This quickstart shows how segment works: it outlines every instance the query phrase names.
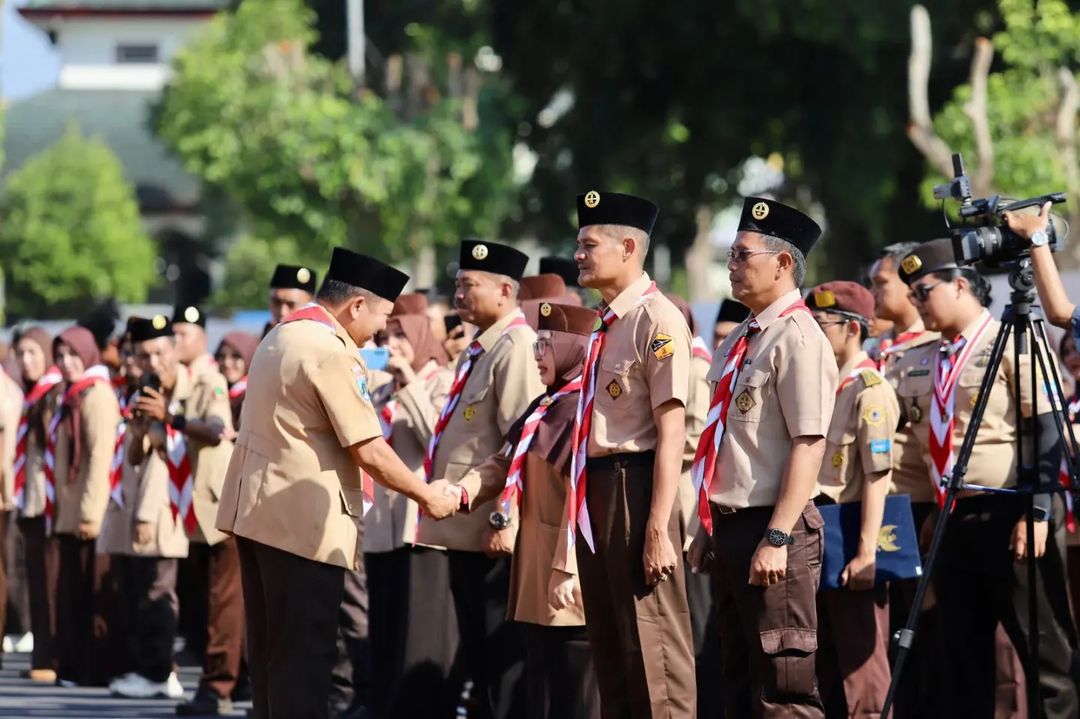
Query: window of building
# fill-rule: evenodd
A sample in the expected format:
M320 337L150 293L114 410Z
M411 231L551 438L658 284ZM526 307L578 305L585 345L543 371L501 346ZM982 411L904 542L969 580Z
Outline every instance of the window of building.
M159 58L158 47L156 44L133 44L121 43L116 46L116 59L118 63L157 63Z

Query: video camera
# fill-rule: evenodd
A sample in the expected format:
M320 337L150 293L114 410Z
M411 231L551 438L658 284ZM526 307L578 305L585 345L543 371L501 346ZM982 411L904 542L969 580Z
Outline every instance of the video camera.
M934 197L941 200L954 199L960 200L959 215L967 224L949 227L957 263L968 265L979 262L1000 263L1021 258L1030 254L1029 242L1008 229L1003 213L1030 207L1040 207L1047 202L1057 204L1067 201L1063 191L1017 201L1004 201L997 195L973 200L970 179L966 176L961 153L952 156L955 179L946 184L935 186ZM1055 253L1062 248L1068 232L1068 225L1058 218L1063 227L1055 228L1055 219L1051 217L1047 229L1050 250Z

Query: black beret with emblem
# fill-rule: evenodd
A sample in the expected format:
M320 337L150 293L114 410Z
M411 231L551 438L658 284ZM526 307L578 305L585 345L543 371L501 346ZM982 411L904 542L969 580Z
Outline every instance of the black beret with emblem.
M626 194L591 190L577 196L577 212L579 228L591 225L619 225L637 228L651 235L659 212L657 205L646 199Z
M538 274L556 274L563 278L565 284L569 287L580 287L578 280L580 271L576 261L571 258L566 258L550 256L539 259L539 270Z
M508 276L516 281L522 278L529 259L527 255L510 246L481 240L466 240L461 243L459 262L459 270L478 270Z
M206 316L200 308L195 305L179 305L174 308L172 320L172 325L186 323L195 324L205 329L207 320Z
M299 289L314 295L317 285L317 273L308 267L282 264L278 264L275 269L269 284L270 289Z
M950 270L959 268L956 259L951 239L946 238L934 240L921 244L901 260L898 274L901 280L909 285L918 279L931 273Z
M371 257L340 247L334 247L332 256L326 279L341 282L348 285L366 290L386 300L394 302L410 279L409 275L403 273L389 265Z
M543 302L539 306L539 315L537 329L581 335L587 337L592 334L598 314L596 310L584 307Z
M158 314L150 318L133 317L128 320L127 328L131 343L138 343L162 337L173 337L173 324L164 314Z
M714 323L725 322L740 323L749 317L750 311L744 304L732 299L724 299L721 303Z
M747 197L744 201L743 211L739 222L738 231L756 232L778 238L789 242L803 253L804 257L808 255L821 235L822 231L819 225L807 215L800 211L771 199L756 197Z

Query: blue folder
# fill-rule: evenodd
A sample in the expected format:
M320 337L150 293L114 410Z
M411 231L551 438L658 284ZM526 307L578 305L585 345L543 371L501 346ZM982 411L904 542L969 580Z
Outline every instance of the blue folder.
M876 558L875 584L921 576L922 570L917 534L915 530L909 495L890 495L886 499ZM844 568L857 553L861 524L861 501L852 503L823 505L818 507L824 522L824 553L820 586L822 590L841 588L840 577Z

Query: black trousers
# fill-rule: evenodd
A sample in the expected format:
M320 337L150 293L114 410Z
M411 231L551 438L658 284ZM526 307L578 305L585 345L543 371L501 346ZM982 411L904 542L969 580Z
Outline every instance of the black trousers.
M709 572L694 574L684 556L684 570L687 601L690 613L691 628L694 647L698 717L708 717L719 716L723 708L722 682L718 681L722 671L721 651L716 602L714 598L714 579Z
M600 701L590 645L584 626L544 626L532 624L522 624L526 643L526 669L528 696L528 719L600 719Z
M455 675L455 662L458 646L458 629L454 603L449 584L449 564L446 552L424 547L404 547L385 553L365 554L370 602L370 635L371 655L378 660L371 662L371 688L369 710L376 719L422 719L453 716L459 696L460 678Z
M337 657L332 674L331 704L341 709L351 706L367 706L371 691L371 650L369 644L369 600L368 581L364 562L361 558L359 569L344 572L344 595L339 611L339 622L336 645Z
M950 516L934 578L939 616L937 637L943 675L943 716L993 717L995 701L995 629L1000 621L1025 666L1028 654L1028 584L1026 564L1015 562L1009 543L1015 525L1023 515L1023 498L1011 496L992 495L961 498ZM1039 655L1040 692L1046 717L1076 717L1080 712L1072 659L1075 637L1065 583L1063 503L1059 495L1055 497L1045 555L1037 563L1037 584L1035 588L1040 636Z
M123 610L121 614L131 670L155 682L164 682L173 670L172 651L177 628L179 606L176 592L177 560L157 557L141 557L113 555L112 560L120 582L120 594Z
M56 669L56 628L57 624L56 607L56 595L59 567L59 539L47 535L45 516L29 518L18 518L17 523L23 537L30 610L30 623L34 638L34 648L31 659L31 669Z
M247 628L247 642L255 719L323 719L329 716L331 673L336 659L335 642L338 625L338 611L344 592L344 571L341 567L314 561L241 537L237 537Z
M57 588L57 608L58 677L85 685L104 685L124 671L125 639L111 620L116 617L119 581L109 556L95 554L95 540L83 540L69 534L57 535L59 543L59 572Z
M492 559L479 552L449 551L450 585L456 609L461 645L467 670L474 683L472 696L477 718L518 719L525 714L524 657L524 642L520 625L506 619L510 574L510 557Z

